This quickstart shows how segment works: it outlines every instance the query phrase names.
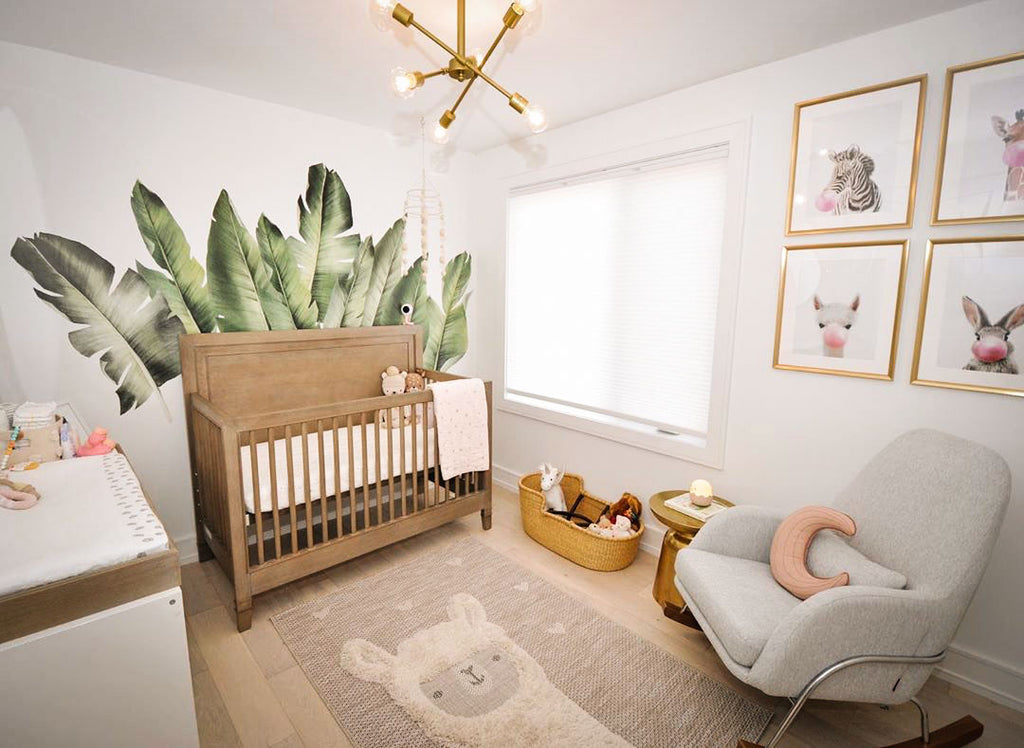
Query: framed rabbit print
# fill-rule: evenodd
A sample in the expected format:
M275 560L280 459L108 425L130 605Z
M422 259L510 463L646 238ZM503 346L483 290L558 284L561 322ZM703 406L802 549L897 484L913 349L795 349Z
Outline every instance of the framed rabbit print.
M915 384L1020 396L1024 396L1024 360L1017 349L1024 340L1024 236L944 239L930 242L927 254L911 381Z
M787 235L911 227L918 168L927 76L920 75L799 103L795 106L787 213Z
M932 225L1012 221L1024 220L1024 51L1003 57L951 67L947 70L942 131L932 218Z

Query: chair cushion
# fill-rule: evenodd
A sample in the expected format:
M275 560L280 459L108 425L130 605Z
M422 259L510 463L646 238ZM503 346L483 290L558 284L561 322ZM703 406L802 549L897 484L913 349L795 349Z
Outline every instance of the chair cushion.
M688 603L692 603L701 613L734 661L746 667L753 665L771 634L787 614L802 602L774 581L769 564L692 549L684 549L678 553L675 567L677 584Z
M907 586L907 578L902 574L887 568L871 560L850 545L845 539L830 531L822 531L817 534L810 546L807 557L807 566L811 573L818 577L832 577L846 571L849 575L849 584L901 589Z

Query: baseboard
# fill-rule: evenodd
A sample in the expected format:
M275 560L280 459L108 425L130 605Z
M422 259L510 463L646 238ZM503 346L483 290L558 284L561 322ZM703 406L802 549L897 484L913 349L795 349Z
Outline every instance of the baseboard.
M177 546L179 554L179 565L185 565L191 563L198 562L199 559L195 533L190 534L174 538L172 542Z
M1024 670L957 644L953 644L948 648L946 660L936 668L936 675L950 683L971 691L992 701L1020 712L1024 712Z

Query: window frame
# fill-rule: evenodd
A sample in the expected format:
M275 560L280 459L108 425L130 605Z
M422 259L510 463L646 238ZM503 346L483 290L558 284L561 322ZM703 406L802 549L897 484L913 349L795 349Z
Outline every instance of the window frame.
M749 120L732 123L634 147L605 153L519 174L504 181L504 214L505 228L501 338L503 357L495 401L498 410L649 451L720 469L724 460L738 287L748 160ZM706 439L687 434L671 435L656 431L651 427L608 418L549 401L512 394L507 389L509 298L509 202L515 192L603 171L614 171L630 164L657 160L720 145L728 146L728 178L716 322L708 431Z

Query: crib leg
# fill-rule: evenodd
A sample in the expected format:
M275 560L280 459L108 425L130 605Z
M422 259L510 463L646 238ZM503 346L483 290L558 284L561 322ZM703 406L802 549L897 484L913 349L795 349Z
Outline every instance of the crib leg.
M492 525L492 511L490 507L484 507L480 512L483 531L490 530Z
M241 601L236 602L236 612L237 630L241 633L250 629L252 624L252 615L251 598L248 602L248 607L244 607Z

